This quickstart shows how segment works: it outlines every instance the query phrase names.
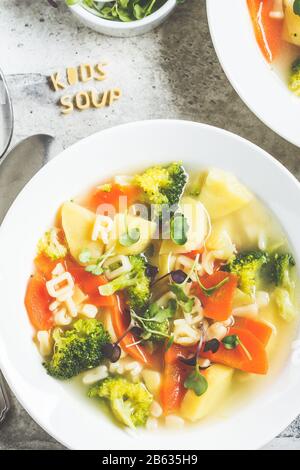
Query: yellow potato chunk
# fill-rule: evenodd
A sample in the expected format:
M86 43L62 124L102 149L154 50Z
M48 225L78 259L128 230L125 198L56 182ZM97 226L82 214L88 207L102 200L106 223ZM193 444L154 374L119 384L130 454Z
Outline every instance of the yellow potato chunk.
M300 46L300 16L296 15L293 10L294 0L284 0L284 10L285 14L283 30L283 39L288 42L297 46Z
M99 241L92 241L92 233L96 217L94 213L83 207L73 202L67 202L63 204L61 212L62 221L62 225L66 238L66 240L71 254L79 263L79 255L84 250L90 250L92 257L96 258L103 253L104 245Z
M228 215L240 209L249 203L253 199L253 195L249 192L247 188L238 181L235 176L228 172L218 169L211 169L208 173L207 177L200 193L199 200L203 203L212 219L217 219Z
M215 258L223 260L228 260L234 255L235 251L235 247L227 230L222 227L218 226L213 226L211 234L208 240L207 239L206 247L208 251L214 252Z
M181 253L187 253L191 251L196 250L202 247L209 230L209 223L206 211L202 203L191 197L182 197L180 204L180 211L186 219L189 228L187 232L187 242L183 245L177 245L170 239L163 239L160 250L160 255L166 255L170 253L178 254Z
M161 384L161 374L157 371L156 371L149 369L143 369L142 373L142 377L149 392L156 396L157 396L160 390Z
M235 291L233 299L233 309L242 307L253 304L254 301L252 296L243 292L243 291L237 288Z
M114 221L114 225L107 248L110 249L114 246L114 251L116 254L129 255L136 255L144 252L147 248L151 242L155 233L156 229L156 223L147 220L140 217L133 216L119 213L115 217ZM138 241L129 246L122 246L119 242L120 238L124 233L129 232L134 229L139 229L140 237Z
M188 390L182 402L180 413L182 417L191 421L194 422L202 419L213 412L222 402L225 398L230 387L233 375L233 369L227 367L222 365L213 365L206 371L206 378L208 382L208 388L205 394L199 397L195 394L193 390Z

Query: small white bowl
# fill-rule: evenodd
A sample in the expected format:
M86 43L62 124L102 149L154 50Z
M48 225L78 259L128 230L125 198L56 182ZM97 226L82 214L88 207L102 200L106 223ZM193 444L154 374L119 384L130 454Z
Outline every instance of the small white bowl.
M164 5L152 14L143 19L130 22L124 22L107 20L99 17L90 12L80 5L69 6L73 14L84 24L90 28L98 32L109 36L122 37L127 37L144 34L159 26L172 13L176 6L176 0L167 0Z

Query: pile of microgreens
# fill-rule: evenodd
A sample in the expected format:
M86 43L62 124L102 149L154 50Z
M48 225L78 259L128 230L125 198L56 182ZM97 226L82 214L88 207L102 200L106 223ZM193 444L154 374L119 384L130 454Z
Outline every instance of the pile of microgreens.
M101 2L100 0L65 0L67 6L80 5L95 15L108 20L125 22L129 22L142 19L150 15L159 9L168 0L114 0ZM50 5L58 9L58 4L57 0L47 0ZM177 0L177 4L182 4L186 0Z

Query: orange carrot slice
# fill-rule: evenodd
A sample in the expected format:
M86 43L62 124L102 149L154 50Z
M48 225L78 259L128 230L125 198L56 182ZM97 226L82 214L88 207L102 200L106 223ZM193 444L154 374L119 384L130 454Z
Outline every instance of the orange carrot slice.
M192 368L184 365L179 359L178 356L188 357L190 353L190 349L177 345L173 344L165 354L165 359L164 357L165 364L160 395L163 412L166 415L176 412L179 408L187 390L184 388L184 383Z
M81 266L71 259L69 257L66 261L66 268L68 272L70 272L73 277L75 282L85 294L89 296L89 302L98 307L110 307L114 306L115 301L113 296L101 296L99 292L99 286L106 284L108 282L105 276L101 275L98 276L88 272Z
M213 274L204 276L200 279L202 284L205 288L211 288L217 285L226 279L229 280L219 288L210 296L207 295L204 290L203 291L197 282L192 286L195 293L199 298L204 308L204 315L209 318L219 321L225 321L231 316L232 312L234 293L237 287L238 279L234 274L218 271Z
M272 62L279 54L282 44L282 35L283 21L278 19L270 18L270 12L272 11L274 0L247 0L248 6L252 21L257 42L263 54L268 62Z
M52 278L51 274L54 269L58 263L64 263L64 259L60 260L52 260L44 254L40 254L35 258L34 263L36 268L39 274L43 276L48 280Z
M121 205L125 203L125 206L129 207L138 200L141 193L141 191L137 186L131 185L125 186L121 186L117 184L112 184L110 190L106 191L102 189L98 189L92 194L90 199L88 205L92 210L96 211L98 207L103 204L107 204L112 205L118 212L122 209Z
M30 321L36 330L48 330L52 328L53 324L53 316L49 309L49 306L51 302L51 298L48 293L46 287L46 283L45 279L38 275L35 275L30 278L28 285L25 297L25 305Z
M128 332L120 342L120 344L125 351L133 358L151 368L159 369L161 364L157 355L151 354L142 346L139 344L135 344L137 341L137 339L132 332ZM117 337L121 338L128 328L130 320L129 316L123 306L120 298L116 295L113 296L114 304L111 308L112 322L113 327Z
M252 319L237 317L235 319L235 327L238 328L244 329L249 331L266 347L268 343L273 332L272 328L266 324L262 322Z
M229 330L228 336L233 335L237 335L243 346L239 345L234 349L227 350L221 342L219 350L215 353L209 352L201 353L201 357L208 358L214 363L222 364L245 372L257 374L266 375L268 371L268 358L263 344L249 330L234 327ZM245 348L247 352L246 354Z

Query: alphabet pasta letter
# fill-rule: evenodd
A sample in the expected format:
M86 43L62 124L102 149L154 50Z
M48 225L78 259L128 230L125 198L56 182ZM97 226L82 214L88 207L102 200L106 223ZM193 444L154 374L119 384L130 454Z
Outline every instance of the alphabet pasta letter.
M78 109L83 110L88 109L90 106L90 99L88 93L84 91L82 91L77 93L75 99L76 105Z
M59 81L60 80L59 75L59 73L55 73L51 75L51 80L53 87L55 91L59 91L59 89L65 89L65 84Z
M74 107L73 105L71 96L66 95L66 96L61 97L60 102L60 103L64 108L61 112L66 115L71 113L72 112L73 112Z
M108 106L111 106L113 102L117 100L121 97L122 93L120 89L119 88L115 88L111 90L110 89L109 95Z
M68 67L66 73L67 71L67 78L69 85L75 85L78 81L78 72L76 68L72 67Z
M93 72L92 68L90 64L81 64L79 68L80 80L85 83L86 82L90 81L93 77Z
M105 64L101 63L97 63L99 64L96 64L95 69L98 74L99 75L94 75L95 80L102 81L107 77L107 75L106 71L102 68Z
M106 90L103 94L99 94L99 98L98 99L97 94L95 91L91 91L90 93L91 97L92 106L98 109L99 109L104 107L107 101L108 92Z

